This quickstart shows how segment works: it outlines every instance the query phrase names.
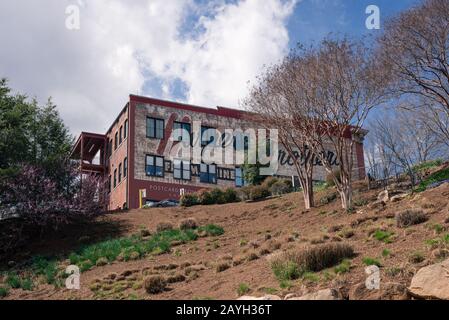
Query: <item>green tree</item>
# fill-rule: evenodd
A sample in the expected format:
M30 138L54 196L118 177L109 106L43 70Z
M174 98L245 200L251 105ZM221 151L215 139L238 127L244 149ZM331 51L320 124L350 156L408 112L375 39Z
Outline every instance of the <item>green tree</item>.
M68 157L73 140L68 129L63 122L55 106L50 98L45 106L40 106L36 100L29 101L26 95L20 94L11 95L11 90L7 85L6 78L0 81L0 176L7 176L15 173L20 164L28 164L40 167L45 170L48 175L55 178L64 176L65 165L65 161Z

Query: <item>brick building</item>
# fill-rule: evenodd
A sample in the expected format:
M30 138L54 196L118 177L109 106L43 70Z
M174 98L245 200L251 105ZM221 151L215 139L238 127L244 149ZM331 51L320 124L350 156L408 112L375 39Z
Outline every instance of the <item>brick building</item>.
M210 127L223 133L227 129L245 129L255 127L249 119L247 112L222 107L207 108L133 95L130 95L129 100L107 132L103 134L82 132L72 150L72 159L80 160L81 176L94 173L104 176L107 180L109 195L108 209L138 208L140 204L140 192L143 191L143 202L180 198L180 192L194 192L204 188L221 187L239 187L243 185L242 169L238 166L197 163L184 159L177 159L166 154L177 141L184 140L183 136L171 138L174 129L183 129L183 134L189 134L189 139L194 136L194 123L201 122L201 133ZM354 154L355 178L361 178L365 176L363 149L363 137L359 137ZM291 158L281 149L279 153L279 166L277 175L291 178L295 173ZM314 180L324 180L326 175L324 168L317 163L314 173ZM206 146L210 137L206 134L198 134L201 140L201 146ZM329 157L334 154L329 150Z

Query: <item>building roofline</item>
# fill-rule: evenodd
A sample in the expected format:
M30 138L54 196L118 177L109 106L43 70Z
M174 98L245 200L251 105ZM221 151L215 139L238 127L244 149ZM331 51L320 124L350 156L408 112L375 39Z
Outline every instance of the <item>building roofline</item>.
M224 107L218 106L214 108L195 105L184 103L171 101L160 99L130 94L130 101L153 104L166 107L178 109L204 113L216 115L218 116L229 117L240 119L251 114L250 112L242 110Z

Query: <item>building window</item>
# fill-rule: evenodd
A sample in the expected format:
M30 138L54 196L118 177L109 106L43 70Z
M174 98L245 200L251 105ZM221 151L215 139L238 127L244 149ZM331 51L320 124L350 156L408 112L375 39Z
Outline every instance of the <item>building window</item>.
M109 159L112 155L113 144L112 140L109 140L108 145L108 157Z
M149 138L164 139L164 121L163 119L159 119L147 117L147 137Z
M111 192L112 187L111 189L112 186L112 179L111 175L109 175L108 184L108 193L112 193Z
M114 183L113 187L116 188L117 184L117 169L115 169L114 172Z
M241 168L236 168L235 171L235 177L236 187L242 187L244 184L243 173L243 169Z
M191 125L190 123L178 122L174 122L174 126L173 129L176 130L183 130L180 132L174 137L174 141L188 141L190 140L191 132Z
M127 177L128 169L128 160L129 159L125 158L123 164L123 177L125 178Z
M202 126L201 127L201 144L204 146L210 144L215 139L215 135L216 129L212 127ZM211 129L213 130L208 130Z
M125 120L124 127L124 139L126 139L128 135L128 120Z
M215 184L217 183L216 174L216 165L213 164L209 165L205 164L201 164L200 167L200 182L205 183Z
M120 162L118 172L118 183L121 183L122 177L122 165Z
M115 133L114 149L115 151L117 149L118 145L118 132Z
M176 179L187 180L191 180L191 172L190 161L186 161L178 160L175 159L173 162L174 168L174 178Z
M149 176L164 177L164 157L146 155L146 174Z
M120 145L123 141L123 126L121 126L119 132L119 143Z

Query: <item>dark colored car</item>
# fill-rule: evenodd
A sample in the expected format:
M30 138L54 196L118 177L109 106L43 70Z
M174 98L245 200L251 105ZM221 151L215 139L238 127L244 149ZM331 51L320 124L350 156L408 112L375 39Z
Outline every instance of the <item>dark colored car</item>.
M151 207L174 207L179 206L179 201L170 199L167 199L153 204Z

